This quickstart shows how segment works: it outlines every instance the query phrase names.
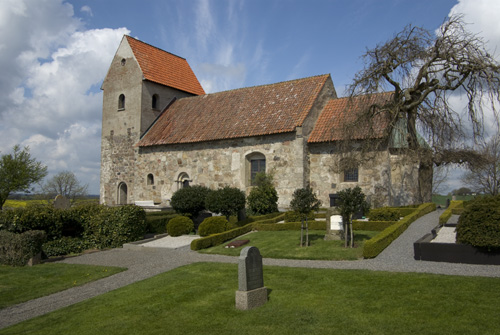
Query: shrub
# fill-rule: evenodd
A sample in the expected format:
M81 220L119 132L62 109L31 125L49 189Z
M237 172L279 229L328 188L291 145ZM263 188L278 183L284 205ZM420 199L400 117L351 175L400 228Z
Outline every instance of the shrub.
M210 211L214 213L218 213L222 214L228 218L232 215L236 215L241 210L245 208L245 193L237 188L231 187L226 186L226 187L214 191L210 191L206 198L206 208Z
M178 216L176 217L171 219L166 226L167 231L169 235L174 237L176 236L180 236L184 234L188 234L194 229L194 225L193 221L189 218L185 216Z
M284 219L285 223L292 222L301 222L302 220L302 216L299 212L295 211L289 211L285 213ZM307 220L310 221L314 221L315 219L315 215L313 211L311 211L307 216Z
M58 211L51 206L45 205L34 205L24 208L19 208L12 210L1 211L1 217L0 221L2 224L2 229L4 229L14 233L22 233L31 230L41 230L45 231L49 240L60 238L62 235L62 229L63 225Z
M4 231L0 231L0 264L16 266L25 266L30 259L42 251L42 245L46 240L46 233L43 231L29 231L19 234L14 233L3 230Z
M204 237L191 241L191 250L199 250L207 248L221 244L227 241L247 233L252 230L252 225L251 223L241 227L235 228L224 232Z
M457 233L457 242L491 250L500 248L500 195L493 197L482 197L472 201L468 204L461 215L456 229Z
M370 221L397 221L401 218L401 214L399 210L395 208L383 207L384 208L371 209L368 214Z
M173 194L170 203L173 208L177 213L182 214L190 214L194 219L198 214L200 212L206 209L205 205L205 201L207 196L210 191L209 189L203 186L196 185L194 186L181 188Z
M247 200L250 211L255 214L259 214L263 215L279 211L277 206L278 198L277 192L272 182L272 176L267 175L264 173L258 173L255 178L256 187L252 188Z
M293 222L281 224L271 224L264 221L258 221L253 223L253 228L258 231L273 231L296 230L301 230L301 222ZM308 230L326 230L326 221L313 221L308 223Z
M214 217L210 217L205 219L200 225L198 229L198 232L200 236L208 236L214 234L220 233L226 231L228 228L228 223L227 219L221 216L216 216Z
M159 234L163 234L167 232L167 225L171 219L172 219L179 216L179 214L177 214L169 213L160 215L156 214L154 215L150 215L150 213L147 213L146 218L146 223L147 227L146 229L147 233Z
M58 256L72 254L77 253L75 254L81 253L86 250L92 247L92 245L86 242L82 238L68 237L63 237L57 240L49 241L43 244L42 249L44 253L47 257Z
M454 209L458 208L463 207L463 201L451 201L449 207L440 215L439 220L439 224L442 225L446 224L453 214Z
M94 244L99 248L119 247L125 243L137 240L143 237L146 231L146 215L144 210L138 206L132 205L117 207L105 207L98 213L92 216L89 221L85 224L84 239L89 242Z

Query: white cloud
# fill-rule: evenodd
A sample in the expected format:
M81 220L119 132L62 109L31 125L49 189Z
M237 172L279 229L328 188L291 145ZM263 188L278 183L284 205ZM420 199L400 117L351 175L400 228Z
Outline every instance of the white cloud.
M90 16L93 17L93 13L91 7L90 7L86 5L84 6L82 6L80 10L81 12L85 13Z
M15 0L0 3L0 28L4 25L8 25L9 29L0 29L0 49L3 45L8 52L0 52L0 66L4 72L0 78L0 89L5 93L0 96L0 132L2 136L0 143L0 151L7 152L16 144L29 145L33 156L48 166L50 175L66 169L73 171L82 182L91 184L90 191L94 193L98 192L102 95L99 88L122 36L130 32L125 28L85 30L80 20L75 17L72 6L59 0ZM82 8L82 12L91 10Z

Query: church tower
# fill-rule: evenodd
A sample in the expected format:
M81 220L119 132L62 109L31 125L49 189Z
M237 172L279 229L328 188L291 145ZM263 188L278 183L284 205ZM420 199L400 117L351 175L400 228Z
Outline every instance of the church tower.
M134 192L135 184L139 182L149 183L154 176L136 176L135 162L139 150L136 146L141 137L148 129L160 114L173 100L189 96L206 94L185 59L162 50L128 36L124 36L113 59L102 85L103 95L103 102L101 152L100 200L102 204L112 205L132 203L136 200Z

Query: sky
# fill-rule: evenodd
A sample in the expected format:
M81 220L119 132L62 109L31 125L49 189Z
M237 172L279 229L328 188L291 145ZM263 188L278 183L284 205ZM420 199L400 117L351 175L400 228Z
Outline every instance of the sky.
M346 87L363 67L361 56L367 50L387 41L409 24L435 31L450 14L463 14L469 30L480 35L487 43L491 53L500 61L500 0L490 0L237 0L0 0L0 154L11 152L14 145L29 146L32 156L47 166L49 173L45 180L62 171L72 171L82 184L88 184L90 194L99 194L102 100L101 84L122 37L126 34L187 59L194 72L207 93L277 82L323 74L331 74L338 96L343 96ZM445 191L460 187L460 171L453 171L449 176Z

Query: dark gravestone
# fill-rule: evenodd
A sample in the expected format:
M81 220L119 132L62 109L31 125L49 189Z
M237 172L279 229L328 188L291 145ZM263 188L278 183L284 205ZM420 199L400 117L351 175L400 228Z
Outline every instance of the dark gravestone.
M261 306L267 302L267 290L264 286L263 279L263 273L262 258L259 251L256 247L245 247L240 253L238 270L239 288L236 292L236 308L242 310L247 310Z

